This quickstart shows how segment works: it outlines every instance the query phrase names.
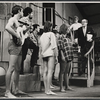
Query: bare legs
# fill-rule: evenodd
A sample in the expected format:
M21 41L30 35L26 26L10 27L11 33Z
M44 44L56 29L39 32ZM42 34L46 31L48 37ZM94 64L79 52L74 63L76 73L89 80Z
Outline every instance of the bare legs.
M12 74L14 70L14 68L16 64L18 57L19 56L14 55L10 55L9 67L6 74L6 92L5 97L6 95L9 99L9 97L15 97L11 94L10 87L10 86Z
M44 85L45 89L45 94L47 91L47 61L43 60L43 65L44 69L43 76Z
M65 90L71 90L71 88L69 87L69 77L70 77L70 74L69 71L70 71L70 67L71 67L71 62L67 62L68 63L60 62L64 64L60 64L60 67L61 69L60 69L60 90L61 92L64 92ZM63 77L65 82L65 90L64 90L64 88L63 88ZM64 68L63 70L62 68ZM64 69L65 69L65 70Z
M60 91L63 92L65 91L63 87L63 80L64 74L60 72Z
M17 62L17 63L15 67L14 74L14 79L15 89L14 94L17 94L18 90L19 92L18 85L19 81L19 77L21 66L22 56L19 56Z
M52 92L50 88L51 83L52 79L52 75L54 67L54 60L55 62L54 57L48 57L45 59L43 59L44 69L44 70L43 74L44 72L43 76L45 89L45 93L48 94L56 94Z
M21 55L20 57L15 55L10 55L9 67L6 74L6 92L5 96L7 96L9 98L15 98L15 96L11 94L11 88L10 87L11 83L11 79L12 75L15 75L13 76L14 78L14 83L16 88L18 88L19 77L19 73L21 61ZM13 73L13 72L14 70L14 74L11 73ZM18 63L18 67L17 65Z

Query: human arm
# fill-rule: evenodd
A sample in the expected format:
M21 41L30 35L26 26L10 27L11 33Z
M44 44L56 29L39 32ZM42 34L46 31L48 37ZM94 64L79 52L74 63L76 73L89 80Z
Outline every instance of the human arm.
M87 36L87 40L88 42L92 42L95 36L95 35L94 31L92 27L87 27L89 28L88 31ZM90 35L90 36L89 37L89 35Z
M12 18L10 19L9 20L5 28L5 30L11 34L11 35L16 37L19 38L20 38L20 37L13 28L12 28L14 24L18 27L18 23L15 19L15 22Z
M78 44L79 32L79 28L77 31L76 29L76 33L74 39L75 37L75 43Z
M58 51L57 47L56 38L54 34L54 33L51 32L50 37L51 35L51 39L50 42L51 40L51 45L52 49L54 52L54 56L58 57L56 56L58 56Z
M94 46L94 42L93 41L91 48L89 50L84 56L87 57L88 54L93 50Z
M30 27L31 29L32 24L28 25L30 26L23 26L27 28L24 28L23 33L24 35L28 30L29 32Z

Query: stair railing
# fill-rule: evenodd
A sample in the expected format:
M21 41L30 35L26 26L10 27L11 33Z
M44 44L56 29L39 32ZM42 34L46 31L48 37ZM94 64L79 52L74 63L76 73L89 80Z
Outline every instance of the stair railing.
M89 50L86 54L88 58L88 63L87 63L87 87L93 86L94 76L95 75L95 64L94 64L94 40L90 49ZM91 69L92 66L94 67ZM90 63L92 63L90 64ZM92 66L91 65L92 64Z

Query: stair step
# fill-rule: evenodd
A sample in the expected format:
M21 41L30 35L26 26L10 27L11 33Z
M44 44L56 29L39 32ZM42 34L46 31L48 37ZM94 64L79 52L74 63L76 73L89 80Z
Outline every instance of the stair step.
M74 69L75 68L79 68L77 67L71 67Z
M69 79L74 79L83 80L87 80L87 77L72 77Z
M82 63L80 61L78 62L72 62L75 63Z
M100 85L100 74L99 76L95 76L94 83L96 85Z
M78 74L78 71L77 73L73 72L71 73L74 74ZM87 73L83 73L86 74L87 76ZM85 77L84 75L83 77Z
M78 67L72 67L73 69L76 68L80 68ZM86 66L86 68L87 68L87 67Z

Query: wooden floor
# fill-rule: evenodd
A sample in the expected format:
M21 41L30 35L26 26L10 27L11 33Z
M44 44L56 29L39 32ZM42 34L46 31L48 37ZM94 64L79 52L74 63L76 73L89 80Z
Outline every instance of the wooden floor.
M56 95L47 95L44 93L44 89L43 87L41 92L35 92L27 93L27 95L19 95L17 96L19 100L20 98L22 99L26 98L24 99L64 99L62 98L69 99L93 99L91 98L96 99L98 99L99 98L100 100L100 85L95 85L95 86L88 88L87 87L83 87L71 86L74 90L73 91L69 91L69 90L64 93L59 92L59 87L54 87L56 88L51 90L53 91L58 94ZM4 95L5 89L4 85L3 88L1 85L0 90L0 99L5 98Z

